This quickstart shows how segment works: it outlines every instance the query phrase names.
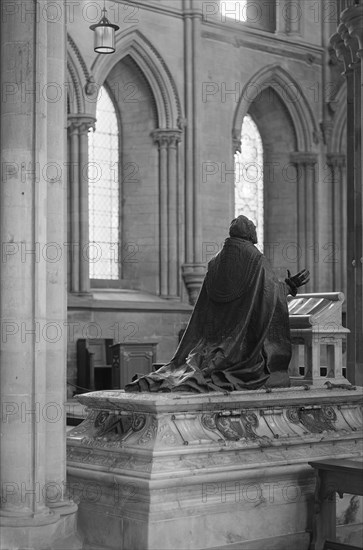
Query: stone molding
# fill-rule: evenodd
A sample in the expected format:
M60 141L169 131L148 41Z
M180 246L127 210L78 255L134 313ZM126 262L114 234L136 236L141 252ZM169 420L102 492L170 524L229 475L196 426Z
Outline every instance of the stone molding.
M232 131L232 142L233 154L236 154L237 152L241 153L241 145L242 147L241 140L241 131L238 131L235 127Z
M179 142L180 144L182 137L183 131L179 129L158 129L152 132L152 136L155 143L156 143L161 147L176 147Z
M338 153L329 153L326 155L327 163L328 165L334 168L344 168L346 165L346 157L344 154Z
M92 63L91 70L95 80L98 85L102 85L110 72L116 64L129 54L141 70L149 84L156 102L159 124L160 127L171 128L177 127L178 119L183 116L182 108L177 88L172 75L164 59L148 38L140 32L132 28L116 33L116 52L111 56L97 55Z
M161 450L167 448L185 450L188 446L188 454L200 453L204 450L222 448L255 451L272 448L284 448L287 444L293 448L305 443L319 443L323 433L325 443L357 437L362 431L362 409L363 399L359 388L347 384L346 388L318 389L295 388L283 390L240 392L230 392L228 399L219 392L206 395L156 394L132 394L119 390L94 392L76 397L90 411L83 423L70 431L68 435L68 446L69 458L74 463L86 461L85 452L88 457L87 462L98 461L97 450L106 450L128 455L138 449ZM138 469L130 464L125 469ZM85 449L95 450L90 452Z
M242 91L234 116L232 129L234 138L241 130L243 119L247 113L252 103L261 91L270 87L278 94L285 106L290 116L296 133L297 147L299 151L311 151L314 144L317 145L319 132L313 113L304 93L299 83L295 80L277 63L264 67L254 74L245 85ZM299 101L295 100L298 93Z
M67 32L67 60L68 82L73 85L69 91L69 96L71 112L80 113L85 110L86 100L85 96L92 96L96 93L96 88L93 76L89 70L85 61L74 39ZM72 94L75 96L72 102Z
M187 263L182 265L182 276L189 295L189 302L191 305L195 304L203 282L206 272L206 268L204 263L193 263L187 264Z
M70 133L74 132L76 130L81 134L88 133L91 129L95 130L96 118L91 115L85 114L69 114L67 120L67 127Z
M291 153L290 158L292 162L298 165L309 166L314 166L317 164L318 160L318 155L314 153L304 152L293 152L295 153Z

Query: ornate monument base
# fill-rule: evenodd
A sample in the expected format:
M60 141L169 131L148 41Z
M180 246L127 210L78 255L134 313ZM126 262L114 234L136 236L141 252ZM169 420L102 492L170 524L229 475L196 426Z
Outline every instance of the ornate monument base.
M80 503L78 521L87 549L130 550L211 549L268 550L308 550L313 510L315 482L314 470L306 463L311 460L331 457L360 459L362 455L362 389L297 387L290 389L235 392L227 395L219 392L199 395L181 393L159 394L131 394L120 391L95 392L78 396L79 401L88 407L89 414L84 422L69 432L67 446L68 484L71 497Z

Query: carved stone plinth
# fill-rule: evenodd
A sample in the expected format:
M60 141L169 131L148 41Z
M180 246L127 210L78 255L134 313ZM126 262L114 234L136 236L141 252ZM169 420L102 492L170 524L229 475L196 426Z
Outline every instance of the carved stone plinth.
M175 393L165 394L129 394L122 391L95 392L77 397L90 413L84 422L69 432L67 445L68 461L68 488L71 496L79 502L79 526L86 539L86 549L135 550L231 548L264 550L268 548L291 549L307 549L309 545L315 483L313 470L307 465L310 460L332 457L359 457L362 453L362 389L297 388L290 389L233 392L228 395L218 392L201 395Z

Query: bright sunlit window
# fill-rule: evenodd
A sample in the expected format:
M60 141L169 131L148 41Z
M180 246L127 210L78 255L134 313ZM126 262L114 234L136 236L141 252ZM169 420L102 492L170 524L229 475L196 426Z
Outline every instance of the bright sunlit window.
M246 115L243 120L241 132L241 152L235 153L235 216L242 214L251 219L256 224L259 249L263 250L263 238L264 234L263 229L264 212L263 197L263 146L261 137L257 126L250 115Z
M247 18L247 0L221 0L220 5L220 9L222 17L235 20L237 22L245 22Z
M119 157L119 132L117 116L113 103L105 87L101 87L97 101L96 122L96 130L89 133L89 219L90 261L90 279L115 280L120 279L118 250L120 223L120 215L119 202L120 204L118 165Z

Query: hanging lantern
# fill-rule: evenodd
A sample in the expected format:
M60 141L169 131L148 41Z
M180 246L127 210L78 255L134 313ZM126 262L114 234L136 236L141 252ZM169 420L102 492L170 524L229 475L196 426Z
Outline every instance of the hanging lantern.
M100 22L89 27L95 32L94 49L96 53L106 54L115 53L115 31L119 29L119 26L110 23L106 16L106 11L105 6L102 11L103 15Z

